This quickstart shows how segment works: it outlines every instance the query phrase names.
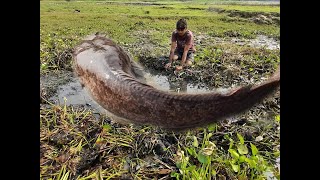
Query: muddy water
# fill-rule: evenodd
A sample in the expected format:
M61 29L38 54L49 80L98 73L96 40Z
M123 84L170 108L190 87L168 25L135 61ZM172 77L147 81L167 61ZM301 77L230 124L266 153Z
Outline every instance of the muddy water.
M57 92L55 95L48 99L50 100L50 101L60 105L73 105L84 106L87 108L93 109L100 113L104 112L104 109L92 99L87 90L81 86L81 85L77 78L73 77L71 77L69 82L65 84L58 87Z
M160 90L167 91L165 92L182 93L197 93L208 92L209 90L207 87L198 85L191 84L185 81L183 81L176 83L170 83L167 76L157 74L155 75L148 73L146 73L145 76L148 84Z

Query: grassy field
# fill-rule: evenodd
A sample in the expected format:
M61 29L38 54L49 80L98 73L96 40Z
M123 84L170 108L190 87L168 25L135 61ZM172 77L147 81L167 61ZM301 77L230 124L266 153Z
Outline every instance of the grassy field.
M54 59L65 51L73 47L83 36L97 32L103 32L120 44L138 44L143 32L148 32L149 41L161 46L169 48L169 38L175 27L175 22L180 18L186 18L189 24L189 28L196 34L207 34L211 36L222 37L228 35L242 37L253 38L258 34L263 34L272 37L280 38L280 32L279 25L275 24L261 24L253 23L246 18L225 16L228 13L218 13L219 10L234 10L246 12L248 11L270 13L279 13L279 6L254 6L201 4L193 3L171 3L167 2L163 5L125 4L103 2L87 1L76 2L54 1L40 1L40 33L41 39L40 52L41 62L48 64L43 66L43 68L57 69L59 65L52 60ZM80 14L74 11L80 9Z
M40 173L41 179L63 180L68 179L200 179L267 179L266 176L280 179L280 170L276 166L276 161L280 154L280 124L279 107L275 108L278 102L273 104L274 99L264 102L262 106L269 107L275 113L265 121L259 121L266 108L259 108L238 117L241 121L232 123L224 122L185 132L168 132L161 129L146 126L122 125L111 121L103 115L95 116L90 109L86 109L70 106L62 106L54 105L45 98L46 103L42 104L40 110L40 151ZM186 18L188 22L188 28L194 32L196 40L201 40L201 44L197 44L197 52L195 69L207 69L208 74L200 74L201 80L214 87L232 84L230 78L234 79L240 76L234 71L230 71L229 80L222 78L222 71L217 66L227 69L240 60L236 67L246 79L252 77L257 81L273 72L280 61L280 50L273 50L237 45L232 43L216 44L215 38L220 38L227 41L231 38L255 39L257 35L262 35L279 40L280 36L280 8L277 4L256 2L251 3L234 1L207 1L203 0L191 1L101 1L53 1L41 0L40 5L40 45L41 75L64 70L72 71L71 64L72 60L71 56L72 48L84 37L93 33L100 32L105 33L126 50L138 61L155 58L161 56L167 56L170 48L170 36L175 27L176 21L181 18Z

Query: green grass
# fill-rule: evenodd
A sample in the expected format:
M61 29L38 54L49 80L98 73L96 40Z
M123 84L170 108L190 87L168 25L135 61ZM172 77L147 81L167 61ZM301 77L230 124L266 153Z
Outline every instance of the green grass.
M275 25L259 24L254 23L244 20L240 21L227 17L227 13L220 13L207 10L215 7L230 10L274 12L279 12L279 6L266 6L216 5L206 5L202 4L194 5L188 5L180 3L164 5L157 5L147 6L139 4L134 5L130 4L116 3L118 4L90 1L77 2L53 1L40 1L40 36L41 40L40 49L40 57L42 65L42 70L51 69L59 69L60 64L70 64L70 53L73 47L85 36L99 31L105 33L114 40L121 45L128 44L138 44L141 35L136 35L136 32L151 31L149 38L151 42L155 42L159 46L168 47L170 35L175 28L176 21L180 18L187 18L189 27L195 34L208 34L212 36L224 37L229 32L235 32L241 36L250 38L254 38L258 34L263 34L272 37L280 37L280 33L279 26ZM81 11L80 13L73 12L77 9ZM200 9L190 9L195 7Z

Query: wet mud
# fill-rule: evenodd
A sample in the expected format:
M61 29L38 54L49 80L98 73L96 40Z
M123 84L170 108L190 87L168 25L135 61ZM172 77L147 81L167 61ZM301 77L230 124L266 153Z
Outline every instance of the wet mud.
M236 17L243 18L258 24L273 24L280 25L280 13L270 12L271 13L261 12L248 12L236 10L231 10L229 11L225 11L227 12L229 17Z
M253 22L257 24L266 24L270 25L272 24L280 26L280 13L274 12L252 12L236 10L227 10L220 8L210 7L209 6L208 11L220 13L225 13L228 15L227 16L222 18L221 20L228 22L234 22L232 21L243 22Z

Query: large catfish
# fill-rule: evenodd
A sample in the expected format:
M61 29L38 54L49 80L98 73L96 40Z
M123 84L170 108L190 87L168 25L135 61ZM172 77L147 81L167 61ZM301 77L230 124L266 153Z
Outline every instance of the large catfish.
M95 34L90 36L75 47L73 54L74 66L74 70L82 85L87 89L94 100L105 109L115 115L125 119L132 123L143 125L147 124L157 126L168 129L174 129L179 130L203 126L213 123L249 109L276 91L280 85L280 65L274 74L265 81L259 84L255 84L231 88L223 92L212 92L197 94L181 94L162 91L151 86L140 80L141 71L137 65L123 49L110 39L104 36Z

